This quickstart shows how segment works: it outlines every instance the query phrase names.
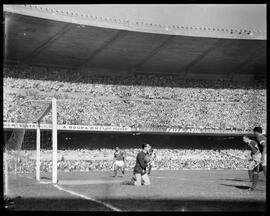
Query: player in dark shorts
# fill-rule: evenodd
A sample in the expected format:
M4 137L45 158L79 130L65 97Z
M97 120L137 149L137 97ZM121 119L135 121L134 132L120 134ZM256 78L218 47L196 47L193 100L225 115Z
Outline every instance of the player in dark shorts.
M261 156L257 142L248 138L249 137L244 136L243 139L244 142L248 144L248 147L251 151L251 160L248 168L248 172L249 178L252 183L252 186L248 189L251 191L252 191L256 188L259 176L259 172L262 171Z
M123 175L125 174L125 169L126 159L125 154L122 150L121 152L117 146L115 149L113 161L113 163L112 167L114 171L114 177L118 176L117 175L117 170L119 169L121 170Z
M266 178L267 170L267 142L266 135L265 137L262 133L262 128L260 127L255 127L253 130L255 136L259 144L258 146L261 153L261 162L263 170L265 176Z

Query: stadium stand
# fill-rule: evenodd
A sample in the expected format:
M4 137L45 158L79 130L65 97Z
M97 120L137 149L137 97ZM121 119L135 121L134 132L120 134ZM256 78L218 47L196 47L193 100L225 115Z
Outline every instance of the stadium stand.
M49 99L53 96L59 99L72 99L68 100L58 101L58 112L62 114L58 116L58 124L101 125L113 126L152 127L169 127L197 129L207 128L212 130L225 129L229 131L236 130L242 132L250 130L251 125L260 125L266 129L266 80L260 80L252 83L238 82L233 82L222 80L215 81L205 80L183 80L170 76L154 76L144 75L125 77L116 77L98 76L84 77L75 71L70 71L62 69L39 67L39 72L35 71L31 67L25 68L19 67L15 64L4 64L4 122L23 122L33 118L41 112L42 106L32 107L21 102L27 99ZM246 169L248 165L248 151L232 149L217 150L193 149L189 150L183 149L160 149L156 151L158 156L153 169ZM59 150L58 169L66 172L73 171L110 170L112 162L112 149L89 150L83 149L75 149L71 150ZM34 151L27 149L21 152L22 157L17 168L17 172L34 172L35 162ZM127 169L131 170L134 165L135 157L139 149L130 148L125 150L129 156ZM44 157L41 164L41 172L49 172L53 168L51 159ZM50 112L43 120L48 123L52 120ZM51 154L50 150L42 150L41 155ZM9 163L11 171L14 163ZM71 158L70 154L77 155ZM69 76L64 75L69 71ZM100 158L96 155L104 155ZM10 155L14 154L11 149Z
M59 115L58 124L67 124L94 125L148 127L168 127L198 129L206 128L213 130L221 129L243 131L249 130L252 125L260 125L266 129L266 81L258 81L251 83L239 82L200 80L183 80L170 76L150 76L118 77L94 76L86 78L75 72L67 76L60 69L41 67L38 74L31 66L22 68L12 64L6 64L4 68L4 122L14 122L15 119L22 122L27 118L25 113L33 115L41 111L37 108L33 113L27 106L16 109L23 99L48 99L53 96L59 99L73 99L65 101L58 102ZM50 114L44 119L50 122Z

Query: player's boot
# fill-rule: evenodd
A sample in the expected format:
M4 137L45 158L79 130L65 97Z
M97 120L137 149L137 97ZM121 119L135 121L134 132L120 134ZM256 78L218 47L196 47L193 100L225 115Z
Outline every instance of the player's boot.
M136 180L137 179L133 176L131 179L131 181L130 181L133 186L134 184Z
M256 190L252 187L251 187L247 190L249 191L253 191Z

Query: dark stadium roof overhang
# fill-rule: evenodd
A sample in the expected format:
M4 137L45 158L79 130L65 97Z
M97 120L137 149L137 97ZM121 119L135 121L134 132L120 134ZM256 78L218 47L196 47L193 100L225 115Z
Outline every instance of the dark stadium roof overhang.
M123 73L168 74L178 75L184 78L244 78L266 78L266 31L260 31L217 29L197 28L176 26L172 27L153 26L123 21L105 20L100 21L98 17L90 17L71 13L63 14L64 12L33 6L5 6L5 61L19 63L23 65L47 65L78 69L83 73L87 73L92 70L99 71L112 71L116 74L122 71Z

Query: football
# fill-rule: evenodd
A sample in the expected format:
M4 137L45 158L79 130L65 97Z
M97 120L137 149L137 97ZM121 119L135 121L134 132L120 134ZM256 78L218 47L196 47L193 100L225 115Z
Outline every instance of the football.
M144 159L144 160L146 163L150 162L151 158L151 156L150 155L146 155Z

